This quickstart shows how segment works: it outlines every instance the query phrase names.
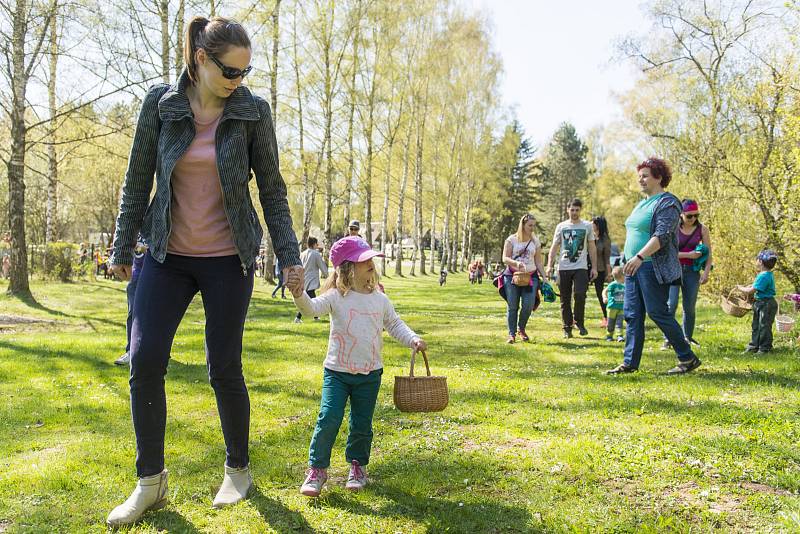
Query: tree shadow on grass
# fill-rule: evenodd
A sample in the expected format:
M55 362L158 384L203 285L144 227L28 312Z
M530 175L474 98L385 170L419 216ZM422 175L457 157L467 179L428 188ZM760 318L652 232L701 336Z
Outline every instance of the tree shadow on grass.
M163 510L157 511L144 516L146 522L156 528L156 532L164 532L186 534L199 534L201 531L197 529L194 525L179 513L168 508Z
M49 314L64 317L74 317L70 315L60 311L49 308L37 301L35 297L31 294L27 295L21 296L18 297L19 301L23 303L29 307L38 310L43 311Z
M409 519L426 526L425 532L483 532L487 533L504 532L532 532L531 516L520 507L501 504L497 502L486 500L478 502L460 501L412 494L394 485L382 484L375 484L368 491L390 501L388 504L380 505L377 509L366 506L354 498L342 493L332 493L320 504L331 506L358 515Z
M56 309L50 308L42 304L32 295L28 296L19 297L19 300L30 308L45 312L52 316L75 319L79 319L90 324L90 327L94 328L89 321L94 321L98 322L119 328L124 328L125 324L119 321L114 321L107 319L96 317L92 317L70 314Z
M254 487L250 494L249 499L269 526L279 533L315 533L316 531L299 512L290 509L285 506L279 501L263 494L258 487Z

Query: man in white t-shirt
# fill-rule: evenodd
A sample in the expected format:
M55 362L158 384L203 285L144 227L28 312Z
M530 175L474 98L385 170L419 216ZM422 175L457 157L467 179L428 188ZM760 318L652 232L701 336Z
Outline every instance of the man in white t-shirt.
M569 218L557 225L548 257L547 270L548 276L552 276L556 252L560 249L558 264L558 283L560 292L562 321L565 338L571 338L573 323L577 325L581 336L588 335L584 320L585 300L589 284L597 275L595 238L591 222L581 220L582 201L575 197L568 205ZM587 258L591 260L591 270L589 270ZM574 290L574 315L572 304Z

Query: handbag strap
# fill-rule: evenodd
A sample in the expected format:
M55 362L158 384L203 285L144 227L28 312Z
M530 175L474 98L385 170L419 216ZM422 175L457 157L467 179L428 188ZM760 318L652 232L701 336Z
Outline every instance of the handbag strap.
M409 377L415 377L414 373L415 357L418 351L422 354L427 372L427 376L431 376L431 371L430 371L428 359L425 351L419 351L412 349L411 361L410 368L410 372Z
M528 242L523 250L517 255L512 258L514 259L518 259L522 257L525 253L530 245L532 241L532 237Z

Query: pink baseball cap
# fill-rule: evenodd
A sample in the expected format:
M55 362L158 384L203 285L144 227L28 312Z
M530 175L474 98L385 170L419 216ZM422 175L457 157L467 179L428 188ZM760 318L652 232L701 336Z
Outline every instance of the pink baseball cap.
M340 266L344 261L350 261L356 263L368 260L374 257L381 257L385 255L379 251L374 251L365 240L357 236L349 236L341 239L334 243L330 250L330 257L332 264L336 267Z

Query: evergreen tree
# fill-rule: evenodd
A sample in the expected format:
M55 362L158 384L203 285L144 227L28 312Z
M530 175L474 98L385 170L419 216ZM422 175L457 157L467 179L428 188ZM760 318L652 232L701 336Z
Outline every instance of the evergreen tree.
M520 217L531 210L536 203L538 185L543 171L542 163L534 158L535 150L528 139L524 139L524 132L519 122L515 121L509 126L510 133L517 142L514 163L510 170L509 181L509 194L504 204L500 247L505 237L516 231Z
M554 135L548 146L545 158L545 170L543 179L540 183L539 196L545 201L541 208L541 223L548 228L554 228L557 223L564 218L568 202L573 198L580 195L587 183L588 176L587 161L588 146L579 138L573 125L563 122Z

